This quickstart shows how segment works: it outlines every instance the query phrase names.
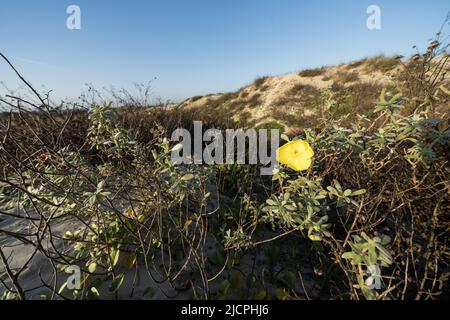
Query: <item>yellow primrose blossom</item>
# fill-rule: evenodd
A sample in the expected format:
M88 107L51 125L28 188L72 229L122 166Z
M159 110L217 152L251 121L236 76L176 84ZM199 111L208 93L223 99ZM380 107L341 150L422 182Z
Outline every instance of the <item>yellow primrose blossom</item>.
M277 161L282 164L283 164L296 171L303 171L309 169L312 163L312 158L314 155L314 153L307 141L301 140L296 140L288 143L281 147L277 151Z

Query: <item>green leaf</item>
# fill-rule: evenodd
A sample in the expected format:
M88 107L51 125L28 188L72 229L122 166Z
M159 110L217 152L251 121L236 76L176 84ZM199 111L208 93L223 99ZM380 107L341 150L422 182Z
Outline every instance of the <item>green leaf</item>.
M364 189L360 189L362 190L359 190L352 192L353 193L350 195L355 196L361 195L366 193L366 190Z
M386 245L390 243L391 242L391 238L390 237L386 235L382 235L380 238L380 241L381 245Z
M130 269L135 265L137 257L136 258L136 254L130 254L127 259L125 263L125 267L128 269Z
M281 134L280 137L282 140L289 142L290 141L289 137L285 134Z
M357 265L362 263L362 257L353 252L347 252L342 255L342 256L344 259L348 259L351 260L351 264L353 265Z
M124 279L124 274L119 274L121 275L117 276L111 284L109 288L109 291L115 293L113 292L117 292L123 283Z
M188 221L187 219L184 225L184 230L188 230L189 226L191 225L193 221L190 219Z
M278 287L275 291L275 296L276 294L277 299L281 300L285 300L290 296L286 293L285 289L279 288Z
M91 297L92 298L98 298L100 295L98 291L95 287L93 287L90 289Z
M192 174L188 174L184 175L181 179L183 181L188 181L193 179L196 177Z
M334 180L334 182L336 190L342 190L341 184L336 180Z
M322 237L320 235L314 234L309 234L308 236L310 240L315 241L322 241Z
M231 286L230 282L228 280L224 280L220 285L219 287L219 291L222 295L226 295L230 286Z
M61 294L67 286L67 280L60 288L58 291L59 294Z
M346 253L342 254L342 258L345 259L354 259L355 255L355 253L351 252L344 252Z
M377 297L375 292L371 290L367 287L366 286L362 286L362 291L364 295L367 300L377 300Z
M115 249L112 249L110 255L110 259L112 267L115 267L117 264L119 259L120 251Z
M367 260L367 264L368 266L375 265L377 261L377 255L375 247L371 247L368 252Z
M97 264L94 262L90 264L89 263L88 270L90 273L94 273L97 267Z
M330 186L327 186L327 189L330 193L335 194L337 193L337 191L334 187Z
M262 289L264 290L261 290L256 293L255 292L254 299L257 300L261 300L265 299L265 298L267 294L266 290Z

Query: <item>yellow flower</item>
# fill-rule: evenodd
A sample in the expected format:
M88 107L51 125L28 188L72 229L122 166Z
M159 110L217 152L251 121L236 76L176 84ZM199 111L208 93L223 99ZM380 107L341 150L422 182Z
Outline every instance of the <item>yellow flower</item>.
M285 165L294 170L299 171L303 171L309 169L312 163L312 158L314 155L314 153L307 141L301 140L296 140L288 143L281 147L277 151L277 161L280 163Z

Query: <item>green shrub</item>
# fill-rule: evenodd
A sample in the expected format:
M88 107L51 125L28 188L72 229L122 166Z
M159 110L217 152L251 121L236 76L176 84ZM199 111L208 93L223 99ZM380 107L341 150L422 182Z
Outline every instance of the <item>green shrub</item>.
M268 122L257 126L256 129L265 129L269 130L274 129L280 130L280 133L284 133L285 129L285 128L283 125L276 122Z
M207 108L189 109L174 107L148 108L128 103L123 107L114 109L110 104L96 103L87 110L70 110L34 103L0 118L0 163L4 172L0 180L0 220L14 219L23 230L1 229L2 243L22 243L13 250L31 249L30 260L18 265L10 246L0 245L0 258L7 271L1 273L2 299L46 298L51 299L76 299L149 298L156 286L130 292L125 285L143 274L172 289L175 297L182 291L197 299L432 299L448 297L448 232L450 228L448 216L449 191L448 175L450 132L448 115L440 114L435 105L448 101L449 94L440 70L448 63L444 55L435 79L405 77L406 96L394 88L380 89L375 83L334 83L332 87L322 90L307 86L294 86L279 105L319 106L314 126L299 132L315 152L313 164L307 171L295 172L283 166L276 168L273 177L261 177L257 166L235 164L213 166L175 165L169 155L177 148L167 138L174 128L191 128L193 120L203 120L205 127L223 129L238 126L229 112L259 96L243 97L233 93L208 98ZM30 289L28 264L38 264L50 272L49 284L41 277L38 296ZM68 290L66 273L73 264L83 271L82 289ZM279 121L274 111L275 120L257 127L283 130L286 122L298 123L305 117L280 114L286 121ZM428 55L413 60L432 67L440 45L431 43ZM378 62L368 61L376 69L392 68L382 58ZM420 65L412 64L411 77L420 71ZM412 91L420 95L411 98Z
M359 77L357 73L355 72L350 72L340 71L336 73L335 78L336 81L346 84L347 83L355 82L359 80Z
M366 58L363 59L351 62L347 65L347 69L352 69L357 68L363 65L367 62L368 59Z
M268 78L268 76L261 76L263 77L259 77L254 81L253 85L254 84L257 89L261 88L265 83Z
M396 57L386 57L382 55L370 58L368 58L365 62L366 68L370 71L379 71L384 73L390 71L396 67L400 64L400 60Z
M314 77L323 75L326 71L326 68L324 67L320 67L322 68L310 69L303 70L298 73L299 76L306 77Z

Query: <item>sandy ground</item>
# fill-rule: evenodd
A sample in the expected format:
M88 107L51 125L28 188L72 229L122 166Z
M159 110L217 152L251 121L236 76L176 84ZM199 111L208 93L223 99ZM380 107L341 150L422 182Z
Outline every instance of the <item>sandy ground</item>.
M110 280L100 276L90 278L89 281L99 278L105 281L97 287L101 299L155 299L159 300L172 299L193 299L192 290L176 291L167 281L163 281L163 277L157 275L151 266L147 269L142 260L138 260L136 267L129 269L119 268L119 272L125 273L125 280L118 293L110 293L109 288ZM0 215L0 245L8 259L9 266L16 272L26 263L34 251L32 245L24 243L9 236L5 235L5 231L28 233L34 229L30 222ZM18 280L26 292L27 299L45 299L51 296L51 289L41 287L41 277L48 285L53 286L53 268L48 259L40 253L36 253ZM209 282L211 292L217 292L217 288L224 279L229 278L234 274L242 275L243 280L241 282L245 283L245 275L252 274L260 275L264 272L268 272L265 260L265 250L262 246L251 250L240 258L238 263L232 268L227 270L215 281ZM298 283L296 290L301 294L306 290L312 297L315 290L311 290L314 284L313 269L306 263L303 272L303 283ZM61 219L51 223L51 230L58 235L62 235L67 231L73 231L80 228L80 224L70 220ZM209 257L222 246L213 237L208 237L203 249L205 257ZM56 287L57 292L69 275L59 272ZM11 285L3 266L0 262L0 277L6 284ZM221 268L213 265L208 271L209 277L213 277ZM128 257L126 253L122 252L118 265L123 266ZM282 271L285 267L281 255L279 264L275 269L277 273ZM277 289L274 285L267 284L267 291L273 293ZM55 240L55 246L60 250L64 250L64 244ZM47 249L50 245L48 237L42 243ZM71 297L71 292L67 289L62 292L67 297ZM0 284L0 297L5 289ZM272 234L260 235L269 238L273 236ZM182 275L179 280L184 280Z
M316 76L301 76L298 72L294 73L290 73L278 76L267 77L263 85L258 88L255 84L251 84L240 89L240 95L230 101L238 102L241 107L232 114L233 120L238 120L244 112L248 121L253 121L256 126L275 121L271 115L276 104L277 100L288 95L288 92L294 87L298 85L307 85L312 86L320 90L331 86L337 73L342 72L354 72L358 74L359 82L375 82L384 85L392 84L391 75L397 71L395 69L385 74L378 71L367 72L364 65L349 69L347 64L343 64L338 66L326 67L323 74ZM180 105L183 107L195 109L207 106L209 101L214 101L219 99L225 95L220 93L188 99ZM290 113L296 113L301 112L305 116L313 116L316 110L308 110L304 109L300 106L284 106L283 109ZM241 97L244 92L248 99L254 96L258 96L259 102L258 107L254 107L248 106L246 100ZM325 76L331 79L329 80L324 81ZM292 128L286 127L288 132Z
M108 281L98 287L102 299L169 299L186 299L190 297L189 292L178 292L172 289L168 282L157 283L152 277L158 278L157 274L151 274L147 272L144 264L140 261L138 268L134 268L125 272L125 279L123 285L116 295L109 292ZM53 283L53 267L47 258L39 252L33 256L31 261L19 278L19 281L26 293L27 299L42 299L44 295L51 295L51 290L44 288L38 288L42 285L41 278L52 287ZM33 254L34 250L33 246L22 242L6 235L0 231L0 244L8 260L11 269L15 272L22 268ZM2 216L0 224L0 230L28 233L30 230L30 225L22 220L15 219L11 217ZM72 221L61 220L51 225L52 231L56 234L62 235L67 231L72 231L76 229L78 225ZM56 287L58 291L69 275L60 272L58 278ZM0 262L0 278L10 285L10 282L6 274L4 265ZM54 241L58 250L64 249L62 242ZM126 255L122 254L119 264L127 259ZM49 247L49 241L47 238L43 245ZM0 285L0 297L5 289ZM65 290L64 294L70 296L69 290Z

